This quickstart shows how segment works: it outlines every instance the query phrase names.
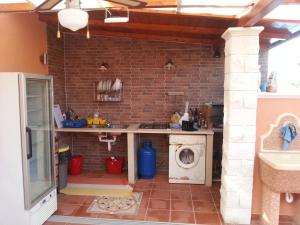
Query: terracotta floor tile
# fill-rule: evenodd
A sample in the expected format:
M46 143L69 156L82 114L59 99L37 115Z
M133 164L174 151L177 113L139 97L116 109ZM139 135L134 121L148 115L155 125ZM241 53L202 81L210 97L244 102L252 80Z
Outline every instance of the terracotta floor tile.
M216 202L214 203L215 205L216 210L220 213L220 202Z
M153 183L153 189L156 190L163 190L168 191L166 190L171 190L171 184L167 183L156 182L158 183Z
M68 223L65 225L86 225L88 224L76 223Z
M83 202L83 205L91 205L91 204L93 201L93 199L94 201L97 196L86 196L86 197Z
M160 199L151 199L150 197L148 208L151 209L162 209L169 210L170 208L170 200Z
M59 203L58 205L58 209L55 213L55 215L59 215L70 216L74 214L80 207L80 205L71 204Z
M193 210L192 201L184 200L172 200L171 203L171 210L189 211L192 211Z
M284 215L280 215L279 218L280 222L292 222L293 220L294 219L290 216Z
M251 225L261 225L261 221L259 220L251 220Z
M216 213L217 211L215 207L214 203L210 202L194 201L193 202L194 211L196 211L206 213Z
M145 198L143 197L139 207L141 209L146 209L148 206L149 202L149 198Z
M221 182L213 182L212 186L210 188L211 192L220 192L221 184Z
M186 223L193 224L195 223L194 214L193 212L177 211L171 211L171 222L180 223Z
M185 192L189 192L191 191L190 186L190 184L171 184L171 190L173 190Z
M218 217L218 214L216 213L202 213L196 212L195 215L196 219L196 223L199 224L216 225L220 225L220 221Z
M209 187L205 185L200 185L196 184L198 185L190 185L191 192L192 191L199 191L206 192L210 192L210 187Z
M42 224L44 225L65 225L65 223L57 222L46 221L46 222Z
M154 182L159 182L168 183L169 182L168 173L163 173L165 174L157 174L154 179Z
M134 215L122 215L122 217L121 218L125 220L144 220L146 215L146 209L139 209L138 213Z
M220 201L221 196L220 193L214 192L211 193L214 200L216 201Z
M136 181L139 183L153 183L154 181L154 179L146 179L140 178Z
M188 192L177 191L179 190L175 191L171 191L171 199L176 199L187 200L191 200L191 194Z
M136 189L134 189L134 192L142 192L143 194L143 196L141 197L145 198L149 198L150 196L151 190Z
M260 219L260 215L258 214L252 214L251 216L251 220L259 220Z
M207 202L213 202L213 199L210 193L204 192L196 192L198 193L192 192L192 200Z
M103 214L99 213L97 217L99 218L108 219L121 219L122 217L122 215L120 214Z
M58 197L58 203L71 204L76 204L80 205L84 204L87 197L88 196L72 195L59 194Z
M191 193L196 195L197 194L210 194L212 196L211 192L210 191L200 190L191 190Z
M90 206L83 205L82 207L81 205L73 215L75 216L84 217L89 217L96 218L100 215L97 213L88 213L87 210L89 207Z
M152 190L150 197L150 198L157 199L170 199L170 191L168 190Z
M151 190L152 188L152 183L148 182L138 182L134 185L134 189L138 189L143 190L141 189L146 190Z
M149 209L147 210L146 219L144 220L151 221L168 222L169 222L170 215L170 211L168 210L161 210Z

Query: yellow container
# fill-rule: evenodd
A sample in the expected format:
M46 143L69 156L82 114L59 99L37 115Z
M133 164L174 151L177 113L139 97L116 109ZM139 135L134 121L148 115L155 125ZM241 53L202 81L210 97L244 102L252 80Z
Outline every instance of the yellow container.
M63 146L58 149L58 152L61 153L71 150L70 149L68 145L65 146Z
M93 118L89 117L88 116L87 121L88 125L92 125L93 123Z
M100 123L100 119L98 118L93 118L93 125L99 125Z
M106 124L106 120L102 118L99 119L99 124L101 125L105 125Z

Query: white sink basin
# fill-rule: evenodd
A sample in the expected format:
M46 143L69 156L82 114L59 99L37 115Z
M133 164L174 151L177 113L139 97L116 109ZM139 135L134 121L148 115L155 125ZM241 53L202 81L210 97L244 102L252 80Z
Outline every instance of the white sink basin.
M267 152L259 153L259 158L271 167L277 170L292 171L300 171L300 152L290 151L286 151L281 152Z

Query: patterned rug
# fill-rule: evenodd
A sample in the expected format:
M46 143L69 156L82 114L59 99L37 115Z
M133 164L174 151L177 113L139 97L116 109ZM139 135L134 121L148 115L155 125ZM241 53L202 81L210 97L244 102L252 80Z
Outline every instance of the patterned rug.
M95 199L87 210L88 213L96 213L115 214L120 214L124 215L125 214L130 215L137 214L142 198L142 192L133 192L131 196L127 197L125 196L99 196Z

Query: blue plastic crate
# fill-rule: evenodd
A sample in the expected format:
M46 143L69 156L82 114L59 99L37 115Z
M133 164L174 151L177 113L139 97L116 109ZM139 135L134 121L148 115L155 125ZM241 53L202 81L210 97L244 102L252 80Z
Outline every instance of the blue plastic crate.
M85 127L87 125L87 121L85 119L82 119L78 120L64 120L63 123L63 127L66 128L78 128Z

